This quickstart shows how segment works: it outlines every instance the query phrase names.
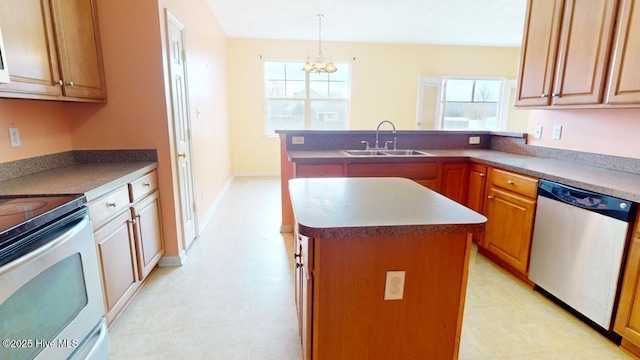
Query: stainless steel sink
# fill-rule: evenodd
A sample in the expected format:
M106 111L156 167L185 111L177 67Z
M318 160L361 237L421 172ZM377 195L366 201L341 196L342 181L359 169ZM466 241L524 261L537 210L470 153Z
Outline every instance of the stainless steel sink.
M388 155L378 150L343 150L346 154L354 156L383 156Z
M381 151L387 155L396 156L433 156L432 154L419 151L415 150L383 150L385 151Z
M371 149L367 150L343 150L344 153L351 156L433 156L432 154L423 152L422 151L412 150L374 150Z

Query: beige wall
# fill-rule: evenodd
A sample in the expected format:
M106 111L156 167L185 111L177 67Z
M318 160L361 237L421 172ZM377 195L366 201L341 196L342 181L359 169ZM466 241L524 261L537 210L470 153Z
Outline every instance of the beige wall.
M519 48L439 46L323 42L323 53L337 62L350 62L352 66L352 93L350 113L350 129L374 129L380 120L387 119L393 121L398 129L407 130L415 129L418 76L497 76L516 79L519 59ZM263 60L303 60L317 53L317 42L273 40L239 39L228 39L230 80L230 112L232 123L232 141L233 169L237 173L274 172L279 171L279 141L264 137L264 119Z

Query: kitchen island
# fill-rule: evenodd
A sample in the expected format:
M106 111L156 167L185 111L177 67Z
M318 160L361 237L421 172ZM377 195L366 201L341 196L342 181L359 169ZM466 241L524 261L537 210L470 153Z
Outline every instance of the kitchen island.
M458 352L472 233L483 232L486 221L485 217L451 200L408 179L396 178L312 178L291 180L289 186L295 218L296 300L305 359L456 359Z

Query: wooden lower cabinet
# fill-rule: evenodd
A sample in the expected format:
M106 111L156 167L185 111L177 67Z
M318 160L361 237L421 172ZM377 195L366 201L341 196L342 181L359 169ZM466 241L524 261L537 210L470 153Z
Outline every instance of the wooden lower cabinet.
M162 231L160 215L160 204L158 190L132 207L132 216L135 221L134 223L137 253L139 276L142 280L146 277L155 267L164 253L164 241Z
M521 278L526 279L527 277L531 242L536 205L536 199L537 179L498 169L490 168L486 191L487 197L484 204L484 215L488 218L483 245L489 252L505 264Z
M426 187L436 191L440 191L442 168L442 164L438 162L430 162L426 163L416 162L410 163L352 163L348 165L348 177L401 177L410 179L415 181Z
M162 232L160 203L155 170L137 180L119 187L99 198L90 202L88 206L93 228L103 287L107 325L111 325L133 297L142 283L155 267L164 253L164 241ZM142 180L141 185L136 187L138 180Z
M485 165L474 163L469 165L469 173L468 196L466 206L479 213L483 213L484 202L485 198L485 192L488 169L489 168ZM483 241L483 234L473 234L473 240L479 246L484 246Z
M640 212L636 222L633 238L628 253L617 312L614 327L614 331L623 337L622 346L640 358Z
M141 281L138 273L137 260L134 232L130 211L126 211L107 223L94 233L103 284L103 289L105 300L106 318L109 325L123 309L139 287Z
M295 166L295 176L298 178L327 177L340 177L344 176L343 164L302 164Z
M469 189L469 178L468 180L469 165L466 163L444 163L442 166L442 179L440 189L441 194L463 205L467 204Z

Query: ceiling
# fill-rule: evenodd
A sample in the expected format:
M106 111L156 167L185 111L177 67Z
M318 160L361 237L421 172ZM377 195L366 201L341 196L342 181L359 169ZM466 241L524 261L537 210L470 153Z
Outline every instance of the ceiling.
M318 40L318 21L315 15L321 12L324 16L322 23L322 40L333 41L380 43L471 45L486 46L505 46L520 47L527 0L322 0L206 0L227 36L233 38L283 39L290 40Z

